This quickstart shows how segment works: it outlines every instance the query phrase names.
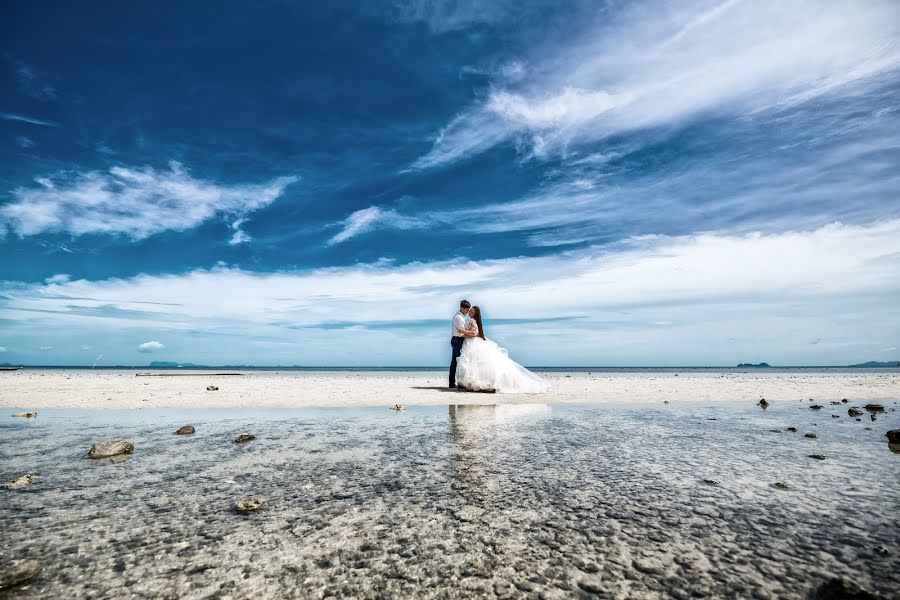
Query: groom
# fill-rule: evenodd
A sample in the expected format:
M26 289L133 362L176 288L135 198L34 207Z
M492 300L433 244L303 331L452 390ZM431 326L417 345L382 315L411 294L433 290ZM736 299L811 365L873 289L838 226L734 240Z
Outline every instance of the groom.
M460 356L465 337L464 331L466 316L471 305L467 300L463 299L460 303L460 310L453 316L451 325L452 333L451 341L452 357L449 373L449 389L456 389L456 380L457 358Z

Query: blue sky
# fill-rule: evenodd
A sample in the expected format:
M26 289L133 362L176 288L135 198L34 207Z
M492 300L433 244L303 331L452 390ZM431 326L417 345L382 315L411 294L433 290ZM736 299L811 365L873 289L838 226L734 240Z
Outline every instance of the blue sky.
M447 361L448 320L463 295L483 306L487 332L526 365L721 365L764 360L774 364L843 364L900 357L900 6L891 1L856 4L725 0L710 2L479 2L431 0L376 3L17 3L3 6L0 32L0 362L52 364L122 364L145 364L152 360L299 365L440 365Z

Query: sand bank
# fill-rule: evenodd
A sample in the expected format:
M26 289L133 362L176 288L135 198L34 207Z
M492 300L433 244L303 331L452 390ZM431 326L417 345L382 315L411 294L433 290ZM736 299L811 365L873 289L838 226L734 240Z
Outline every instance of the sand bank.
M481 404L508 403L608 403L756 401L764 397L770 402L807 400L828 401L846 398L852 401L900 399L900 374L893 372L851 373L717 372L659 373L554 373L545 375L551 384L551 392L539 395L478 394L446 390L446 375L442 372L244 372L240 377L200 373L189 377L137 377L135 371L61 371L24 369L0 374L0 407L49 408L78 408L82 409L176 407L194 408L343 406ZM209 385L218 387L217 391L206 391Z

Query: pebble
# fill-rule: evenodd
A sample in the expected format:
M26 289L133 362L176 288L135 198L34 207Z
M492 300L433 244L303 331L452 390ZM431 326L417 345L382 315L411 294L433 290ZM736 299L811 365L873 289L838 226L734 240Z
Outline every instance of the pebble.
M391 407L391 410L397 411L397 412L405 410L406 408L404 405L400 404L395 404L395 405Z
M134 445L128 441L122 440L116 440L92 445L88 453L89 457L95 459L111 457L124 454L132 454L134 450Z
M815 404L808 407L812 410L819 410L823 407L820 405Z
M189 435L195 433L195 428L191 425L186 425L179 428L175 433L178 435Z
M825 460L825 456L821 454L811 454L807 457L812 458L818 460Z
M34 474L26 474L15 479L14 481L2 484L0 488L7 489L18 489L32 484L36 482L38 478L38 476Z
M790 489L791 486L788 483L779 481L780 482L775 482L774 485L776 488L783 489Z
M11 563L0 566L0 590L4 590L24 584L36 578L41 571L42 567L36 560L25 560L23 561L14 561Z
M702 481L707 484L713 486L719 485L719 482L715 480L709 479L703 479Z
M13 412L12 417L28 418L36 418L38 413L35 411L33 412L26 412L14 413Z
M847 403L849 402L847 398L844 398L840 401L843 403Z
M848 415L852 417L857 417L862 415L863 413L860 409L853 407L848 410Z
M787 427L787 431L793 432L797 432L797 428L795 427Z
M769 405L769 404L763 397L758 403L759 406L763 408L767 408Z
M247 433L242 433L234 439L234 443L242 443L250 441L256 439L255 435Z
M878 554L882 555L886 555L890 554L890 553L887 547L882 544L879 544L874 547L874 551Z
M210 385L206 387L207 391L218 391L219 388L218 387L213 385Z
M814 439L818 437L817 434L813 433L808 433L803 437Z
M234 508L237 512L244 513L257 511L262 505L262 501L255 497L249 497L235 502Z

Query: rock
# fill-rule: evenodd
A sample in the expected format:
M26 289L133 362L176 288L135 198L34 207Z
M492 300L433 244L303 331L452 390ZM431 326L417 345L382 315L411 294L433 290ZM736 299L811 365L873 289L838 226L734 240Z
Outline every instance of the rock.
M583 580L579 580L577 583L578 587L590 594L601 594L606 593L605 588L601 585L599 581Z
M179 428L175 433L178 435L189 435L195 433L195 428L191 425L186 425Z
M840 418L839 415L836 415L832 414L831 417L835 419L838 418Z
M814 439L818 437L817 434L813 433L808 433L803 437Z
M797 428L795 427L787 427L787 431L792 432L797 432Z
M772 432L779 433L782 431L778 429L770 429L769 431Z
M20 476L13 481L0 485L0 488L7 489L17 489L25 487L32 484L37 481L38 477L34 474L28 474Z
M807 457L812 458L818 460L825 460L825 456L821 454L811 454Z
M89 451L89 457L95 459L111 457L124 454L132 454L134 450L134 445L128 441L122 440L116 440L114 441L106 442L92 445Z
M874 403L870 403L863 406L867 411L874 412L884 412L884 406L880 404Z
M808 407L812 410L819 410L823 407L820 405L815 404Z
M218 391L219 388L218 387L213 385L210 385L206 387L207 391Z
M848 399L844 398L840 401L843 403L847 403L849 402Z
M857 417L862 415L863 413L860 409L853 407L848 410L848 415L852 417Z
M832 401L831 400L830 405L840 405L840 402L836 401Z
M715 480L707 479L703 479L702 481L707 484L713 486L719 485L719 482Z
M406 408L404 405L400 404L395 404L395 405L391 407L391 410L397 411L397 412L405 410Z
M880 596L876 595L864 590L854 583L841 578L833 578L818 587L812 597L815 600L880 600Z
M665 403L663 404L669 404L669 401L667 400L663 402Z
M890 554L890 553L887 547L882 544L879 544L874 547L874 551L878 554L882 555L886 555Z
M900 429L893 429L895 430L890 430L886 433L886 437L888 437L889 442L896 443L900 443Z
M38 413L36 411L32 412L25 412L15 413L11 415L12 417L29 418L36 418Z
M257 511L262 505L262 501L255 497L249 497L235 502L234 507L235 510L240 513L245 513Z
M774 487L781 489L790 489L791 486L788 483L779 481L774 483Z
M40 564L34 560L26 560L22 561L14 561L11 563L0 566L0 591L4 590L25 584L36 578L39 574L42 568Z
M234 439L234 443L244 443L256 439L255 435L247 433L242 433Z
M769 404L763 397L757 404L764 409L768 407L770 405Z

